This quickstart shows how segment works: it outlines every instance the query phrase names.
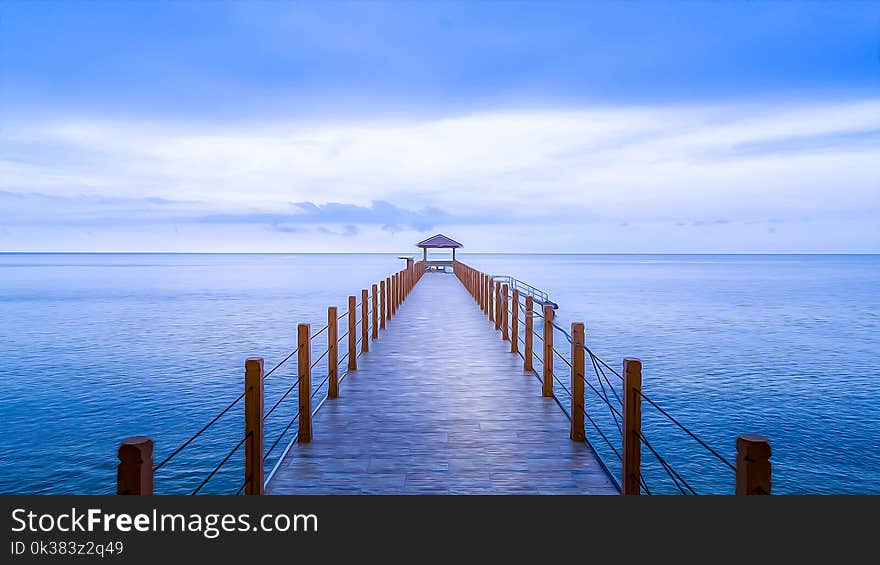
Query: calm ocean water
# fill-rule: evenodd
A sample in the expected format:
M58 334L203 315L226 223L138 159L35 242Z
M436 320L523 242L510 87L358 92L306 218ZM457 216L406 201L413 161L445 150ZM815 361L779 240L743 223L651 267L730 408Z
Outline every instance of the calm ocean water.
M0 399L0 493L109 493L115 489L115 452L120 438L141 433L155 438L157 462L241 392L244 357L260 354L269 367L295 347L295 324L304 320L323 327L328 304L344 305L345 297L402 265L394 255L182 255L0 254L0 377L5 391ZM773 444L774 488L777 493L880 493L880 380L880 256L479 255L462 255L461 259L489 273L513 275L551 293L561 325L584 320L591 349L616 368L625 355L643 359L644 391L731 460L736 434L750 431L768 436ZM733 474L707 456L684 435L646 406L644 415L647 437L700 492L732 492ZM189 492L223 456L242 427L242 413L234 411L156 475L157 492ZM233 492L242 479L239 454L206 487L204 492ZM293 366L267 383L267 403L282 393ZM294 411L292 402L267 429L269 439L279 433ZM658 492L671 492L656 464L649 472ZM614 425L597 402L587 407L612 431Z

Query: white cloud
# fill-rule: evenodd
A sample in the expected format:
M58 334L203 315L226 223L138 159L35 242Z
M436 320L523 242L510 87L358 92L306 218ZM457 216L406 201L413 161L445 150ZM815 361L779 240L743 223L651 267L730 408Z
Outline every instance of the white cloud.
M500 216L572 224L585 220L613 223L659 221L806 219L859 216L880 210L880 99L798 106L741 106L605 108L486 113L431 120L351 123L287 123L202 127L191 124L152 124L81 119L58 123L9 125L0 137L0 148L8 158L0 160L0 190L70 196L156 197L202 202L206 213L243 211L288 212L290 201L337 202L364 205L379 199L410 208L434 206L455 214L492 211Z

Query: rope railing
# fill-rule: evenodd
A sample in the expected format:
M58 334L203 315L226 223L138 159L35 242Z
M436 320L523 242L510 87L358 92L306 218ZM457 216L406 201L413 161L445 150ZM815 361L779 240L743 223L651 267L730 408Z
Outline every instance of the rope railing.
M696 441L719 461L732 471L736 472L736 466L721 455L714 449L690 430L683 425L675 418L650 398L640 389L636 389L638 395L656 409L669 420L685 432Z
M288 445L287 449L299 441L309 441L311 436L311 418L329 397L335 398L338 385L356 366L351 356L355 347L362 346L357 358L368 349L365 339L369 340L368 331L372 330L372 340L378 340L380 315L383 329L425 271L424 264L420 262L396 273L362 291L363 300L357 301L350 296L349 309L336 315L334 306L328 309L328 322L312 334L307 323L298 326L298 346L268 371L263 372L263 359L251 358L246 362L245 390L154 467L152 463L152 440L141 436L126 438L119 450L120 462L116 490L121 494L152 494L153 474L167 465L244 400L246 433L205 476L191 494L199 494L230 460L243 445L247 446L245 457L246 481L236 487L235 493L261 494L265 485L262 480L264 464L298 421L301 431ZM263 382L300 353L299 376L284 391L268 410L262 413ZM255 454L253 446L262 446L265 424L298 387L299 407L266 452ZM326 376L311 390L311 372L326 359L330 365L331 349L336 366L329 365ZM311 341L328 333L328 345L317 358L311 361ZM313 411L303 412L303 406L309 406L323 389L328 392ZM335 338L339 321L350 316L349 330ZM337 354L341 343L349 337L349 350L339 359ZM360 326L362 334L356 341L351 340L351 328ZM341 365L348 359L349 369L339 375ZM304 429L303 414L307 414L308 426ZM148 482L143 481L144 474L151 476ZM248 460L259 455L259 461ZM260 407L254 416L254 406Z
M302 411L298 409L293 417L288 423L273 443L272 445L263 456L264 463L269 457L272 452L275 448L286 435L292 426L298 419Z
M564 392L572 401L572 411L578 410L580 421L588 422L621 463L632 464L614 444L593 411L581 403L576 404L571 390L553 370L553 360L557 359L575 374L582 375L583 382L592 394L608 412L602 421L613 425L624 445L631 441L624 438L628 432L636 435L639 445L644 445L680 493L697 494L696 490L648 438L642 429L640 410L634 423L638 427L631 430L623 394L630 390L635 403L643 401L654 409L663 421L670 422L698 444L700 449L723 466L737 473L737 491L750 494L769 493L769 445L766 439L756 436L740 436L736 447L741 454L748 446L757 444L755 461L748 459L742 470L659 404L645 394L641 386L641 363L637 360L624 360L625 370L634 361L638 386L628 385L625 376L595 353L587 344L575 342L571 334L551 317L558 305L544 303L546 313L535 307L548 294L507 276L489 276L457 261L455 267L462 270L460 279L488 318L506 341L512 340L511 350L523 359L525 370L533 373L543 384L545 396L552 396L571 420L573 415L560 402L556 391ZM627 491L637 488L649 495L651 491L636 459L634 472L630 474L637 487L627 486ZM569 357L555 347L549 338L557 332L564 336L573 349ZM573 359L578 348L582 351L577 372ZM755 485L739 479L740 473L753 477ZM528 336L521 336L519 332L525 320ZM589 371L585 370L584 357L589 357ZM583 324L579 324L579 335L583 336ZM534 321L541 320L542 332ZM616 384L610 380L611 374L617 378ZM543 332L549 332L546 344ZM608 468L597 451L600 462Z
M694 440L709 454L735 473L736 467L702 439L649 397L640 389L636 389L638 395L659 412L664 417L683 431ZM621 400L617 394L616 389L612 387L603 369L607 369L613 374L622 380L622 376L584 344L576 344L568 332L553 321L552 325L556 331L560 332L568 341L577 347L583 348L588 354L594 365L594 371L604 392L603 377L620 404ZM680 479L680 475L671 466L666 460L659 456L646 442L645 444L667 472L676 477L676 485L680 487L677 483ZM622 418L622 414L614 409L608 400L607 393L601 394L590 384L590 388L600 396L613 411L615 423L620 429L620 423L617 418ZM693 495L697 493L684 481L683 484ZM554 352L561 357L554 348Z
M288 388L269 410L265 413L263 417L264 423L280 405L283 401L299 384L301 380L301 376Z
M298 353L298 348L296 348L270 370L264 374L263 379L264 380L270 376L278 369L286 363L291 358Z
M217 421L243 399L246 393L241 393L238 397L231 402L213 418L199 430L177 448L169 455L152 469L153 472L157 471L174 458L203 433L216 423Z
M241 439L213 469L191 494L192 495L198 494L201 490L229 460L247 440L247 435Z

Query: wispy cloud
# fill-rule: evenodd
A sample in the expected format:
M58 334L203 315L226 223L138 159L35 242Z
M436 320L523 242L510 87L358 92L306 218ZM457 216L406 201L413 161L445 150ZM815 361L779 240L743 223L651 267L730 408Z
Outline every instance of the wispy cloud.
M6 128L0 136L0 171L0 190L6 191L4 206L19 198L8 224L37 218L60 225L104 218L127 218L132 222L186 222L196 225L242 224L294 234L313 232L344 234L376 228L384 242L400 231L422 232L449 226L493 226L499 245L514 245L522 233L551 242L549 231L569 226L611 225L628 235L608 241L653 244L659 236L645 225L697 225L736 242L735 228L771 217L786 222L817 221L866 223L880 211L880 143L880 99L805 105L743 105L624 107L487 112L437 119L315 123L283 122L223 128L190 124L150 124L83 119Z
M349 224L344 226L341 230L336 230L322 226L318 228L318 231L325 234L332 235L348 237L354 236L359 233L359 229L355 225Z
M345 224L345 229L340 232L325 229L324 233L352 235L358 232L352 229L356 224L379 225L382 229L392 231L413 230L418 231L431 229L440 224L454 223L459 224L476 223L483 224L494 223L494 219L487 216L472 215L458 217L437 208L430 207L414 210L406 209L384 201L374 201L370 205L364 206L334 202L319 204L311 202L298 202L290 204L291 212L268 213L260 212L215 214L189 218L193 223L270 224L280 231L298 231L294 229L282 229L293 225L312 224Z

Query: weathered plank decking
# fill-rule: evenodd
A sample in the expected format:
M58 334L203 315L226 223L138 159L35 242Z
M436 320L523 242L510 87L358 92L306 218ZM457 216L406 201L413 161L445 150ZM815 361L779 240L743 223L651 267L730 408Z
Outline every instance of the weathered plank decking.
M292 447L267 487L267 494L421 493L432 494L529 494L618 494L586 443L569 440L569 422L552 398L541 398L541 383L530 373L523 372L521 357L509 352L509 342L503 342L459 281L452 274L426 273L376 342L371 343L371 351L358 358L359 370L348 375L340 385L339 399L328 399L313 419L313 442Z

